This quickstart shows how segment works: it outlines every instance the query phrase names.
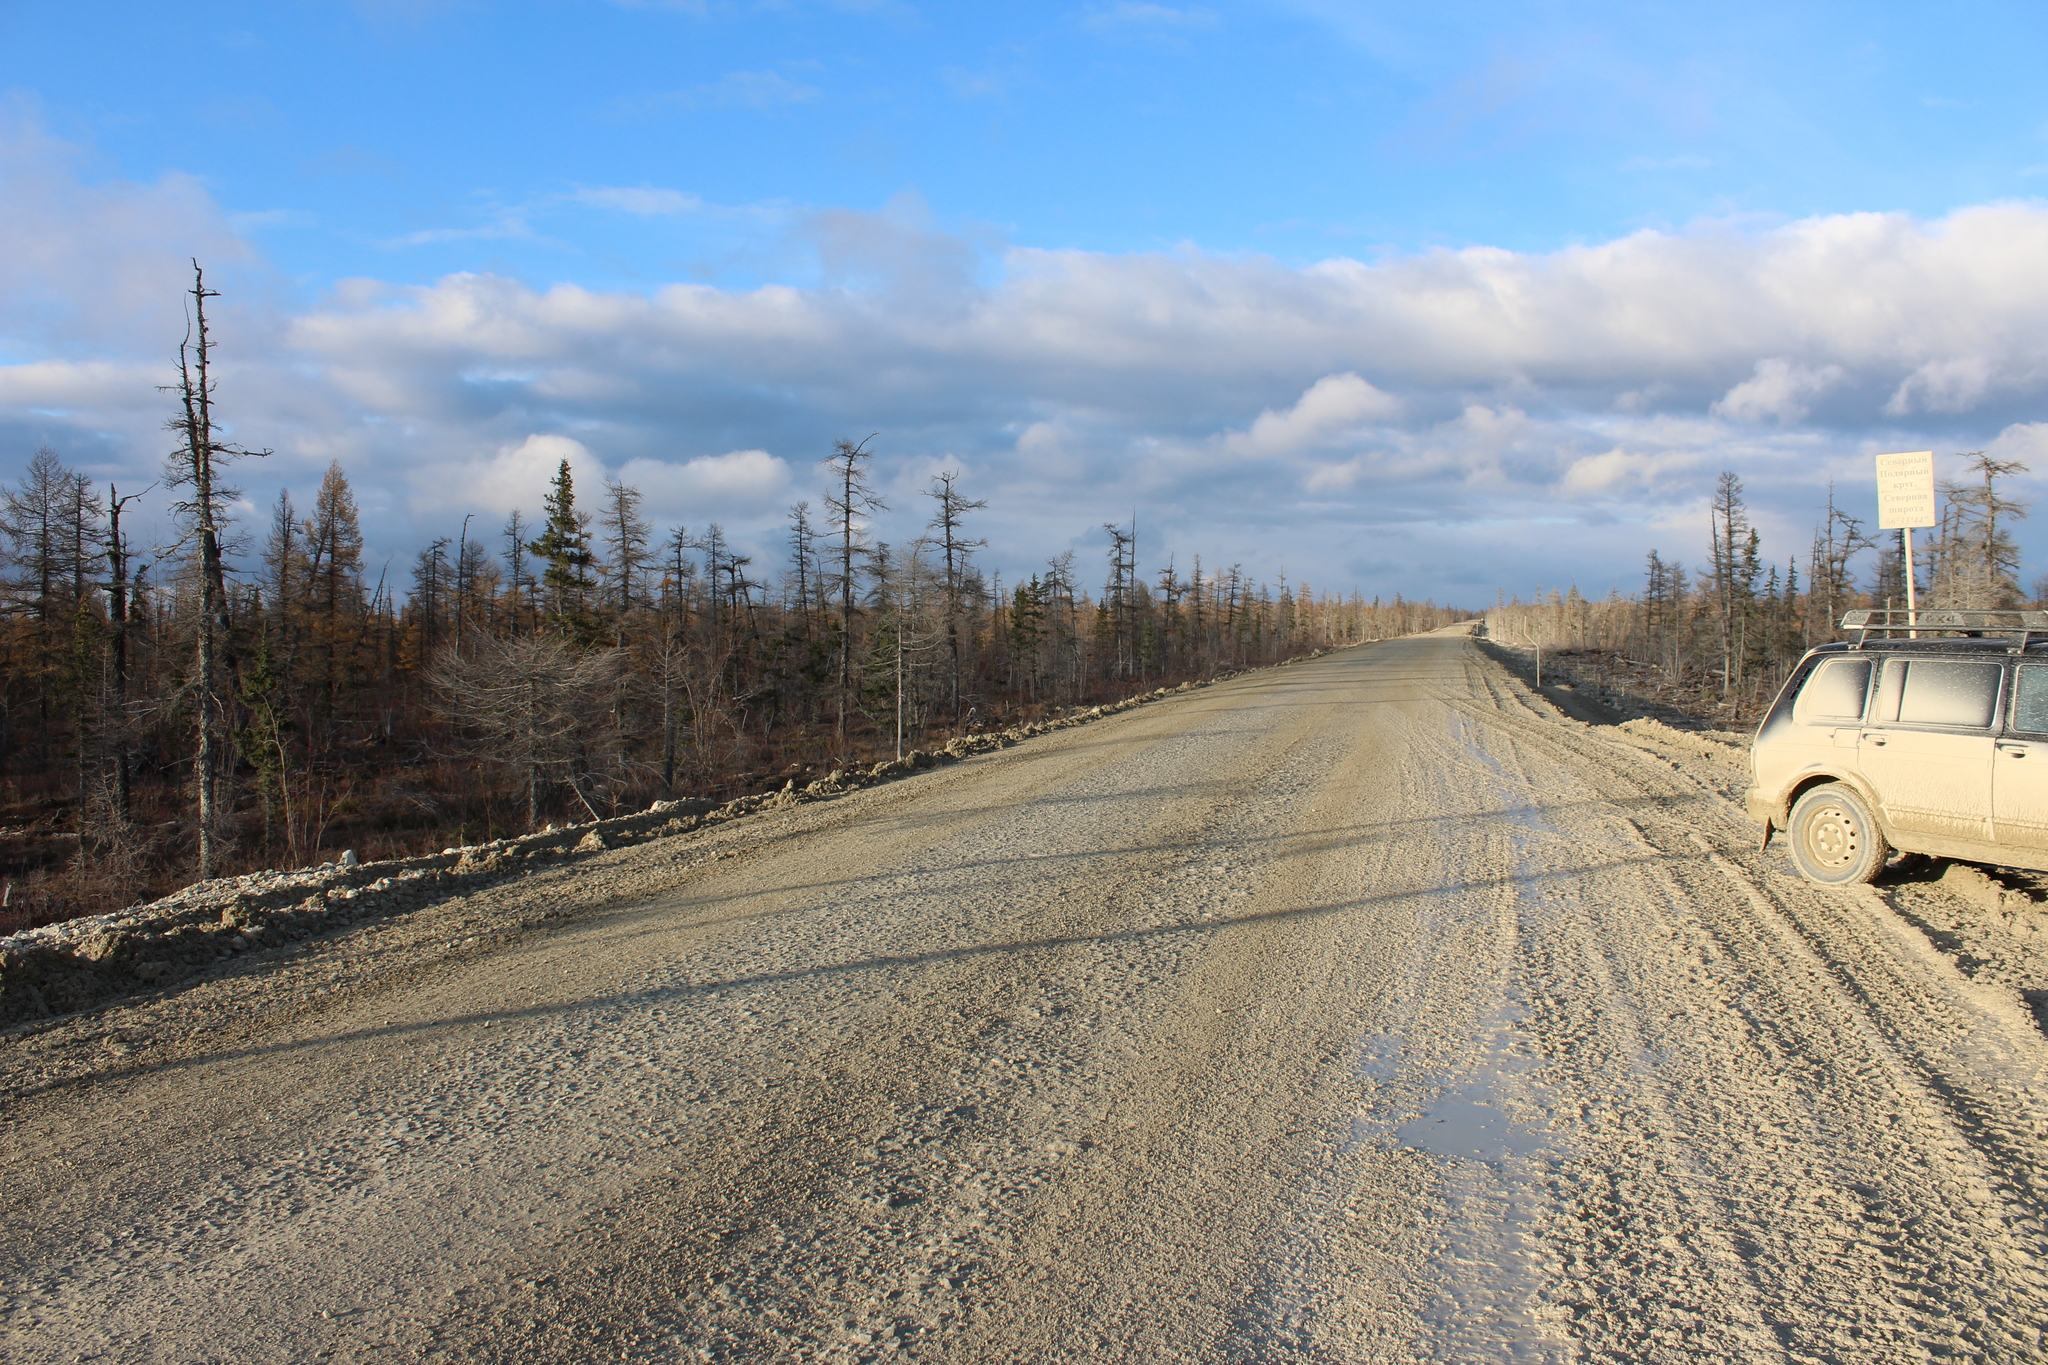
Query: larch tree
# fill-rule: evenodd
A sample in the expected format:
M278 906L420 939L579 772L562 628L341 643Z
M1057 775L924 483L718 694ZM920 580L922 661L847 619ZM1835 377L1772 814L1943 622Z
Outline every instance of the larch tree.
M606 478L599 516L600 541L607 551L606 572L608 604L622 619L642 596L648 559L649 524L639 515L643 496L639 488L614 478Z
M505 566L507 593L505 604L506 616L516 627L524 617L527 632L537 629L537 590L527 568L529 526L521 512L515 508L510 514L501 534L505 544Z
M943 606L946 638L950 667L950 715L957 717L961 710L963 590L972 550L987 546L987 539L968 539L962 531L965 514L986 508L986 501L965 498L955 486L960 476L958 471L943 471L934 476L926 494L937 506L927 529L935 533L943 564Z
M1966 471L1977 476L1977 481L1949 487L1949 500L1957 510L1949 556L1952 605L1997 609L2015 606L2020 596L2018 577L2020 554L2012 533L2012 524L2028 515L2029 503L2005 494L1998 481L2028 470L2021 461L1996 459L1981 451L1965 453Z
M44 445L33 454L19 487L0 491L0 532L15 572L6 583L6 610L24 615L31 624L28 655L9 670L30 684L37 713L37 744L42 746L51 732L61 679L69 667L79 604L86 600L99 545L98 521L104 510L83 474L67 469L54 451Z
M838 738L843 742L847 732L848 709L854 703L853 630L857 584L855 564L864 543L866 519L876 511L887 510L887 505L874 491L869 474L871 436L858 443L842 438L836 442L833 455L825 463L834 483L827 495L828 524L837 539L836 589L840 600L837 723Z
M1710 557L1708 571L1715 608L1721 656L1721 675L1724 694L1737 686L1747 616L1753 597L1759 566L1756 559L1756 539L1749 522L1742 481L1733 470L1720 473L1710 507Z
M579 651L559 636L534 635L500 639L484 638L470 655L442 654L427 674L447 713L468 737L477 756L514 769L524 779L527 827L540 827L544 792L552 781L566 781L582 804L589 804L574 778L588 746L593 717L602 713L590 701L613 686L625 660L622 651L611 649Z
M131 813L131 779L135 738L129 704L131 605L134 588L132 554L120 521L128 503L138 500L139 494L122 495L110 483L105 553L108 563L107 596L109 627L108 691L111 710L112 751L109 757L111 781L111 819L125 825Z
M1133 671L1134 664L1130 626L1136 564L1136 518L1135 512L1129 530L1114 524L1104 523L1103 528L1111 538L1110 563L1111 575L1106 587L1104 608L1107 614L1113 646L1115 676L1126 677Z
M304 529L307 549L306 594L310 632L317 651L320 672L316 702L319 729L324 731L350 689L360 665L358 653L366 622L362 577L363 540L358 509L348 479L337 461L326 470L316 496L313 516Z

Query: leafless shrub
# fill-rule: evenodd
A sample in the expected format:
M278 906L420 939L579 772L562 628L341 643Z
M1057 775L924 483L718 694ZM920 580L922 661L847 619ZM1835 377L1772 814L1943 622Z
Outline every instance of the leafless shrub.
M543 793L551 781L565 781L588 808L588 776L602 754L612 712L607 703L622 674L623 652L616 649L580 651L553 635L478 639L467 653L443 652L428 676L445 713L458 729L472 754L520 772L526 787L529 826L539 824Z

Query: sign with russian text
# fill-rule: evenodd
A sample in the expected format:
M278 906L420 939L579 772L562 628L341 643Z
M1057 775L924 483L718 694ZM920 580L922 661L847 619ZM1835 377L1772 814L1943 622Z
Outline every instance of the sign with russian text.
M1876 465L1880 529L1897 529L1935 526L1938 520L1932 451L1877 454Z

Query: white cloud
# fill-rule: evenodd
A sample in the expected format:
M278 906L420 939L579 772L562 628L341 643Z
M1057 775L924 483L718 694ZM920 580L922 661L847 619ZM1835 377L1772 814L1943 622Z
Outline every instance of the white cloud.
M1355 457L1342 462L1316 465L1303 480L1304 491L1314 494L1333 494L1349 491L1366 471L1368 462L1364 457Z
M172 349L182 331L183 291L192 288L191 259L197 257L219 281L254 262L254 254L195 178L169 173L146 185L95 174L102 169L84 149L49 136L41 127L33 100L21 95L0 96L0 282L0 345L60 352L146 331L169 336Z
M1917 410L1949 413L1966 411L1983 398L1992 385L1995 371L1989 359L1981 355L1964 355L1931 360L1919 366L1900 384L1883 408L1886 415L1901 416Z
M103 412L140 406L153 410L162 406L155 386L166 378L162 367L103 361L48 360L0 367L0 409L15 407L47 411L86 409Z
M1840 365L1806 366L1782 357L1759 360L1751 378L1731 388L1710 410L1715 415L1739 422L1757 422L1770 418L1782 423L1802 421L1811 411L1808 400L1828 391L1847 376Z
M1618 446L1607 451L1573 460L1565 472L1559 488L1569 498L1609 498L1642 492L1655 486L1661 481L1697 466L1700 462L1699 456L1690 452L1649 454L1628 450Z
M1223 445L1230 453L1256 456L1287 455L1324 440L1398 415L1400 402L1351 372L1319 378L1285 413L1267 409L1252 424L1248 431L1227 435Z
M1014 447L1020 455L1034 459L1058 458L1065 451L1059 428L1051 422L1040 421L1031 423L1018 437Z
M996 404L1052 403L1120 422L1238 426L1240 450L1311 438L1329 424L1401 421L1457 394L1554 395L1577 406L1653 412L1720 405L1727 419L1794 421L1819 392L1876 390L1865 411L1876 421L1886 393L1904 390L1894 408L1953 411L1986 392L2039 388L2048 368L2048 210L2004 206L1961 212L1933 225L1885 214L1819 219L1753 237L1709 228L1692 235L1647 234L1538 257L1491 249L1439 252L1374 265L1339 259L1296 270L1268 260L1012 250L996 283L975 282L970 247L894 215L825 214L816 223L837 275L860 287L807 289L778 285L742 292L679 284L647 294L530 287L473 273L386 294L373 305L337 304L294 319L293 336L313 363L458 373L482 363L528 363L542 354L646 377L685 371L735 384L782 383L791 403L824 402L863 375L872 396L967 389ZM1292 375L1298 410L1275 405L1275 378ZM1377 384L1409 393L1401 408ZM1724 391L1730 369L1751 377Z
M1996 460L2017 460L2039 469L2048 470L2048 422L2014 423L2001 431L1986 447L1986 453Z
M589 502L604 478L604 467L581 441L559 434L534 432L516 444L501 445L490 455L461 462L430 464L414 471L412 482L417 494L435 504L505 513L518 509L533 515L566 459L581 502Z
M642 489L650 513L697 526L723 516L776 513L793 479L788 463L764 450L749 449L690 459L680 465L647 457L625 462L618 477Z
M760 232L805 234L823 268L816 282L733 289L678 283L639 293L457 273L424 285L345 280L313 306L290 306L201 186L172 176L144 186L88 176L88 159L15 117L0 139L0 458L23 459L39 440L145 483L156 471L189 251L221 264L222 402L241 442L279 453L238 473L260 507L278 482L306 492L328 459L341 459L393 545L451 530L467 511L535 513L557 461L570 458L581 488L614 469L644 486L653 514L697 525L716 517L775 556L782 507L818 495L814 466L838 436L878 431L885 487L956 453L989 501L990 557L1042 555L1138 504L1160 541L1250 564L1265 554L1335 581L1363 527L1430 522L1441 550L1404 589L1509 576L1509 537L1459 528L1608 517L1635 527L1690 515L1718 468L1742 470L1779 556L1792 549L1829 477L1853 498L1862 458L1872 450L2041 445L2027 419L2048 397L2048 206L2015 202L1964 209L1932 222L1900 214L1836 215L1749 233L1714 224L1537 254L1481 248L1295 267L1259 257L999 249L938 230L910 195L881 213L784 214ZM565 197L618 213L697 213L691 195L649 187L590 187ZM1578 564L1617 554L1632 574L1642 546L1589 530L1541 542ZM921 501L896 495L890 539L922 525Z
M234 233L242 235L255 234L271 228L284 227L309 227L318 223L316 215L299 210L273 209L232 214L227 222Z

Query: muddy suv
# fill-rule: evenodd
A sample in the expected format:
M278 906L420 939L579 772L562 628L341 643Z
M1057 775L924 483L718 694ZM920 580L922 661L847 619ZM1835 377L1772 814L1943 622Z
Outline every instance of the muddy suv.
M1753 781L1745 802L1752 820L1789 834L1793 861L1807 878L1834 886L1872 880L1894 850L2048 871L2048 637L2048 612L1922 611L1851 611L1842 628L1862 632L1856 642L1821 645L1802 658L1758 729L1751 750Z

